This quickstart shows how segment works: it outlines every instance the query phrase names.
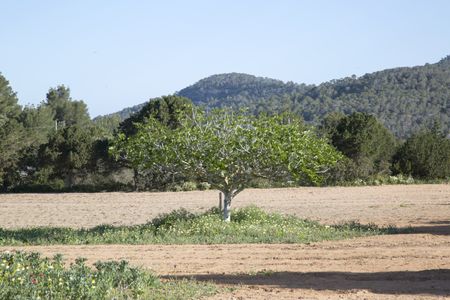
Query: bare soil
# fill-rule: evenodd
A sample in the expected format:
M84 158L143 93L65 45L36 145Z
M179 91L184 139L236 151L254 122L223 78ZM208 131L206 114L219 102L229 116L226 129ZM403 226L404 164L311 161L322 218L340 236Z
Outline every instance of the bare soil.
M200 280L211 280L226 286L239 288L233 291L216 295L213 299L450 299L450 185L397 185L376 187L303 188L293 189L248 190L239 195L233 205L237 207L254 204L269 210L293 214L329 224L352 220L383 225L412 226L417 232L413 234L391 235L307 244L268 245L264 244L218 245L122 245L1 247L0 251L18 249L41 252L49 256L60 252L70 261L80 256L86 257L91 262L98 260L125 259L134 264L150 268L164 277L194 277ZM0 195L0 227L11 228L48 225L55 226L89 227L101 224L131 224L142 223L162 212L167 212L179 207L195 210L202 210L210 207L218 202L217 191L201 192L161 193L128 193L33 195Z
M317 188L313 187L276 189L248 189L239 194L231 205L235 208L253 204L265 209L290 214L294 214L300 217L312 219L328 224L352 220L357 220L363 223L375 223L381 225L413 226L428 225L432 222L448 221L450 214L450 185L392 185L388 186L352 187L335 187ZM201 211L218 205L218 191L195 191L191 192L143 193L78 193L56 194L0 194L0 228L17 228L43 226L91 227L102 224L128 225L145 223L159 214L183 207L191 211Z

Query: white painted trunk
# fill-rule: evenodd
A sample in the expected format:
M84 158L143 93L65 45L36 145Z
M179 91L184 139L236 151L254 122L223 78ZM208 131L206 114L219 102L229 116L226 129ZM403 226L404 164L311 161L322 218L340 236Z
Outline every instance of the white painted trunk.
M230 208L231 210L231 197L230 193L224 193L223 213L223 220L226 222L230 222L231 218L231 213Z

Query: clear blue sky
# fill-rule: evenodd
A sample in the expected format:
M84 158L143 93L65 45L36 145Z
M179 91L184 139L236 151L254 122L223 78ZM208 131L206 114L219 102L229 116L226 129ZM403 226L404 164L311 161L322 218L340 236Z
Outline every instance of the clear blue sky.
M70 87L73 99L82 99L88 104L91 116L113 112L145 101L152 97L173 93L209 75L228 72L240 72L302 83L317 83L354 74L359 75L387 68L434 63L450 53L450 1L429 0L417 1L410 0L332 1L269 0L141 1L86 0L66 1L2 0L0 6L0 71L18 94L21 104L36 104L41 102L49 88L62 84Z

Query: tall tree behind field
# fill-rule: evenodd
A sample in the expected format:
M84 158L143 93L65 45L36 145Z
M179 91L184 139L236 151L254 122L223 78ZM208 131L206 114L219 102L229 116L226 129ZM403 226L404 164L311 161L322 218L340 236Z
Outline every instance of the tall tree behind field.
M21 113L20 117L20 121L23 125L26 131L27 135L27 145L39 145L47 142L49 136L55 129L55 121L54 123L55 114L51 107L44 105L40 105L36 107L30 106L25 107Z
M426 129L408 138L404 144L400 146L394 157L393 168L396 173L400 173L410 175L414 177L428 179L442 178L444 179L450 177L450 139L445 136L437 127L430 129Z
M21 107L18 104L18 100L15 93L10 86L8 80L0 74L0 129L8 122L18 117L21 111Z
M55 88L51 88L47 94L46 99L43 104L51 107L55 114L54 118L57 122L61 123L66 126L76 125L83 126L87 125L91 123L86 104L80 100L73 100L70 95L70 89L64 86L65 85L61 85Z
M179 125L179 113L188 111L191 107L192 103L188 98L172 95L174 96L165 96L158 98L152 99L142 107L140 111L132 115L121 123L118 130L128 136L136 134L137 130L137 124L143 125L152 117L156 118L160 123L173 129Z
M18 185L28 184L36 180L36 176L39 169L39 162L38 151L41 145L47 143L51 134L55 132L54 114L53 110L49 107L42 104L36 107L32 106L23 107L24 108L20 115L20 122L23 127L24 134L22 138L23 147L18 154L20 158L15 169L10 171L10 175L14 177L10 184L17 186Z
M344 117L338 114L332 115L325 119L324 127L328 126L329 134L332 144L348 158L353 162L346 166L355 170L355 177L363 178L372 175L380 173L388 173L392 156L395 150L396 142L394 137L391 132L382 125L374 116L362 113L355 113Z
M90 119L85 102L71 99L69 89L62 85L55 88L51 88L47 94L45 100L39 105L26 107L16 116L21 128L20 148L15 148L16 157L20 157L14 167L9 167L8 175L10 179L8 183L8 188L35 186L54 186L56 182L65 182L67 186L72 186L76 176L88 174L87 167L93 154L93 145L99 138L100 134Z
M57 131L51 136L48 142L40 147L39 151L40 167L47 170L51 179L60 179L64 180L67 187L72 187L75 183L76 176L84 177L88 173L90 168L89 164L92 162L92 158L94 154L94 146L97 139L98 131L95 127L91 126L84 127L76 125L71 125Z
M0 74L0 186L2 186L3 191L8 184L7 179L7 172L15 167L19 158L18 152L22 149L23 145L22 138L24 135L23 126L20 124L19 119L21 108L18 104L18 100L15 93L10 86L8 81Z
M86 104L80 100L73 100L70 95L70 89L62 85L55 88L51 88L47 94L46 99L41 106L44 109L50 109L53 116L54 128L46 142L41 144L37 153L39 183L46 183L58 180L64 181L66 187L72 187L76 182L77 177L85 177L91 169L92 158L94 153L94 144L102 135L101 131L94 125L89 116Z

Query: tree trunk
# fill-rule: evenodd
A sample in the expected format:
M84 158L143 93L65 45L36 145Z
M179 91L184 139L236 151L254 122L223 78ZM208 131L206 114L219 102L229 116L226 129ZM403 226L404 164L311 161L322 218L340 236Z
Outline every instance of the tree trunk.
M6 179L4 179L4 180L1 186L2 186L1 191L1 192L6 193L8 189L9 184L8 183Z
M231 193L229 192L225 192L222 194L224 194L223 213L223 220L226 222L230 222L231 218L231 214L230 210L231 206Z
M74 172L73 170L69 170L66 174L65 181L65 187L68 187L70 189L73 187L74 183L74 176L75 178Z
M134 187L134 191L137 192L138 190L138 179L139 173L137 169L133 168L133 177Z

